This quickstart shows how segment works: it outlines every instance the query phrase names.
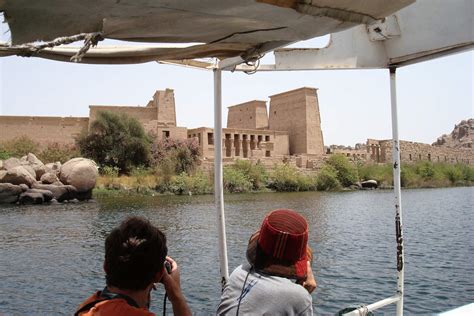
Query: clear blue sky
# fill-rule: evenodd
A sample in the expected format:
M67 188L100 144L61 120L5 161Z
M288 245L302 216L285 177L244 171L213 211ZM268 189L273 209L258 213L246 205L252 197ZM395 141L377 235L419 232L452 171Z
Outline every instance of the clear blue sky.
M213 126L213 89L212 72L151 63L136 65L84 65L50 61L37 58L8 57L0 59L0 115L79 116L88 116L88 105L145 105L157 89L173 88L175 92L178 125L190 127ZM358 142L364 142L368 138L384 139L391 138L389 79L387 70L339 71L286 72L263 72L252 75L240 73L225 73L223 77L223 105L228 106L255 99L268 101L268 96L281 92L305 86L318 88L323 133L325 145L336 144L353 145ZM473 116L473 73L474 54L472 51L398 69L398 93L400 130L400 139L429 143L434 142L438 136L451 131L456 123ZM224 126L226 121L227 111L223 111ZM5 26L1 35L6 41Z

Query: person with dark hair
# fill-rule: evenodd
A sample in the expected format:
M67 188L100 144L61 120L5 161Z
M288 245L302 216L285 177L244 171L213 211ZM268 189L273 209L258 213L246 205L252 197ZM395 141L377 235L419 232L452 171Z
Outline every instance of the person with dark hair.
M217 312L218 315L313 315L311 292L316 288L316 282L311 268L312 252L307 244L308 238L308 225L306 219L295 211L286 209L280 209L271 212L265 216L260 229L250 237L247 249L247 262L234 270L225 286Z
M119 227L112 230L105 240L105 252L104 269L106 276L106 286L103 291L98 291L80 305L75 315L88 316L128 315L133 316L147 316L156 315L149 311L151 289L155 289L155 283L159 282L163 283L168 297L172 305L174 315L192 315L180 287L180 275L178 265L171 257L167 256L166 236L147 220L139 217L131 217L122 222Z

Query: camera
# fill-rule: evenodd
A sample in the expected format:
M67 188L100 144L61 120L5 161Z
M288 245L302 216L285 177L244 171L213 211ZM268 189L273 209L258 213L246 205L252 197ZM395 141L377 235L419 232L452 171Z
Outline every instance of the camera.
M165 268L168 274L170 274L172 270L172 267L170 262L165 260L164 265Z

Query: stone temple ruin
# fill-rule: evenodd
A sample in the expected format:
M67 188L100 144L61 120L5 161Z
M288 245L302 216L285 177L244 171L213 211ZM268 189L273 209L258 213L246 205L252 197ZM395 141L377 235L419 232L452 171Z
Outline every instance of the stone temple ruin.
M231 163L237 159L247 159L270 167L277 163L284 162L299 168L318 169L329 154L340 153L353 160L383 163L391 162L392 140L380 140L368 139L366 144L357 144L355 148L340 146L324 146L317 92L315 88L304 87L270 96L268 111L266 101L255 100L228 107L227 128L223 128L222 137L224 163ZM203 153L203 167L212 165L214 156L214 146L215 142L213 129L208 127L190 128L177 126L174 91L170 89L156 91L146 106L113 106L93 105L89 107L89 117L78 117L0 116L1 142L25 135L45 147L49 143L74 144L76 137L94 121L99 111L111 111L117 113L124 113L139 120L148 132L160 139L170 137L176 139L196 138ZM401 161L407 163L423 160L453 163L460 162L474 164L473 148L448 148L419 143L401 141Z

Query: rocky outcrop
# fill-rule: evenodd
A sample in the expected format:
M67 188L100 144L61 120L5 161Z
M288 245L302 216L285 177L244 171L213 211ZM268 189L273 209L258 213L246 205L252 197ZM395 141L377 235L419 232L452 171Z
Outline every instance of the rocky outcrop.
M0 183L0 203L15 203L18 199L20 194L24 193L23 192L22 188L20 186L11 184L9 183Z
M474 119L470 119L461 121L460 123L455 126L452 132L448 135L445 134L438 138L436 142L431 145L436 146L454 148L474 148Z
M28 165L34 170L36 179L40 181L41 176L47 172L45 171L47 171L45 166L34 154L30 153L26 156L26 163L23 163Z
M21 163L20 159L12 157L4 161L3 165L4 169L8 170L9 169L19 166L21 166Z
M98 174L98 170L97 166L95 162L89 159L83 158L73 158L61 166L60 176L60 180L62 183L74 186L78 192L87 192L92 190L95 186Z
M21 194L20 193L19 199L19 203L22 204L41 204L44 202L44 198L42 194L41 193L29 192L28 191Z
M61 167L61 162L57 161L59 162L49 163L48 162L45 166L46 168L46 172L51 173L53 173L57 176L59 176Z
M4 183L10 183L15 185L24 184L28 185L30 188L35 182L36 184L36 180L28 170L23 166L16 166L18 167L9 168L0 180Z
M57 200L59 202L61 202L78 198L78 194L77 190L74 186L68 185L58 186L50 184L41 184L37 183L33 185L34 190L35 189L45 190L49 191L53 194L53 198Z
M362 188L367 189L376 189L378 186L378 184L376 180L365 180L367 181L363 181L360 183Z
M37 204L54 200L60 202L77 199L80 200L87 200L92 198L92 190L95 186L98 173L96 165L94 161L83 158L74 158L62 165L58 162L45 165L34 155L30 153L20 159L15 158L11 158L1 162L0 169L0 203ZM61 182L58 177L62 178L66 185ZM78 190L75 185L79 186Z
M44 202L48 202L52 200L54 197L53 193L49 190L37 189L28 189L27 191L22 194L28 193L41 194Z
M40 182L44 184L51 184L60 185L63 183L60 183L58 178L55 173L48 172L44 174L43 174L40 179Z

